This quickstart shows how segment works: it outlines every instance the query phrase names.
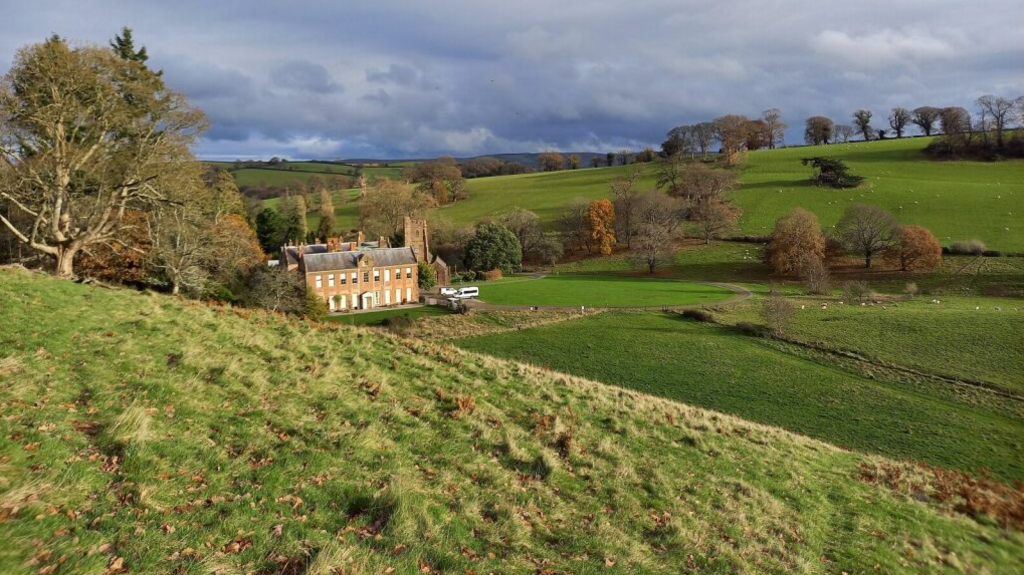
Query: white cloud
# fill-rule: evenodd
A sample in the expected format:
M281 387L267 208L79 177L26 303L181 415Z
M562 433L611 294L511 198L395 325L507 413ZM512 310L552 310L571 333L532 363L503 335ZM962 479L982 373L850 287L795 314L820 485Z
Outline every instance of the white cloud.
M897 30L888 28L860 35L852 35L846 32L834 30L824 30L813 38L812 46L825 55L842 58L845 62L865 68L874 68L888 66L894 64L950 57L956 55L956 49L951 43L920 30Z

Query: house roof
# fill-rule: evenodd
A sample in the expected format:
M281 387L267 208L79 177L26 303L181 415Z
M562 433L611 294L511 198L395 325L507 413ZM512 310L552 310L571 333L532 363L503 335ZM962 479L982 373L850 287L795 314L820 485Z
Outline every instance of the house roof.
M304 258L305 272L315 272L341 270L358 268L360 260L366 257L370 257L376 267L384 267L402 265L412 265L416 264L415 254L411 248L405 247L401 248L374 248L351 251L324 253L305 253Z
M285 246L282 250L281 255L288 265L294 265L299 263L299 246ZM313 254L320 254L328 252L328 246L324 244L311 244L309 245L301 246L303 257Z

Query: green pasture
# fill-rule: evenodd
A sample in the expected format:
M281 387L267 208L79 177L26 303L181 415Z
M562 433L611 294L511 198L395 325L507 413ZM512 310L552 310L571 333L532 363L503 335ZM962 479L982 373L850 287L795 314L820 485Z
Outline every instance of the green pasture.
M947 377L982 382L1024 396L1024 300L1020 299L945 296L926 296L874 303L870 297L859 303L841 305L833 298L802 297L793 299L798 308L788 335L800 340L855 352L864 357ZM723 322L757 321L761 300L750 300L722 310L718 315Z
M767 340L742 335L731 328L700 323L661 313L609 313L533 328L455 340L463 348L569 373L778 426L851 448L902 458L912 458L947 467L975 471L986 469L1005 479L1024 479L1024 421L988 404L967 404L945 389L905 385L867 377L793 353Z

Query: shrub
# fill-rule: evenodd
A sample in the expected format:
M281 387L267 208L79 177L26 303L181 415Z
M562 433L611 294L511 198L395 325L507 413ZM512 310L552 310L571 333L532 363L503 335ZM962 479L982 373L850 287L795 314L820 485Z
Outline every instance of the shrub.
M859 281L851 281L845 283L843 287L843 300L847 302L860 301L866 297L869 297L873 292L865 282Z
M783 335L795 314L795 306L788 300L773 290L767 299L764 300L761 311L761 316L772 332L777 335Z
M1003 255L1002 251L996 250L986 250L981 254L985 257L1002 257Z
M949 248L949 253L957 255L982 255L987 249L985 244L981 240L973 239L972 240L957 242L953 243Z
M436 272L431 265L424 261L421 261L417 263L418 269L418 281L420 290L428 291L434 287L435 287L437 280Z
M488 281L491 281L500 279L504 276L501 269L495 269L489 271L483 272L483 278Z
M813 256L805 255L801 262L798 271L807 293L817 295L827 295L831 290L831 278L828 268L821 259Z
M381 326L395 333L403 333L412 327L414 323L413 319L406 315L400 315L385 318L381 323Z
M310 319L318 322L323 321L329 312L328 305L324 299L311 291L307 291L305 298L304 314Z
M750 322L743 322L739 322L734 326L741 334L754 337L766 337L771 332L766 326Z
M710 323L714 323L715 321L713 314L706 310L700 309L689 309L682 311L680 315L685 318L695 320L699 322Z

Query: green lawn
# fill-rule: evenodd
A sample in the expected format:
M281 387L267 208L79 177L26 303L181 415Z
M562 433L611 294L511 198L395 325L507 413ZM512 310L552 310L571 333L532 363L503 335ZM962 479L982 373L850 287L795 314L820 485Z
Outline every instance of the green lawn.
M559 275L536 280L527 279L494 284L484 283L479 284L481 301L494 304L515 305L612 307L675 306L717 302L728 298L736 294L723 288L696 283L667 280L604 276L576 275Z
M1004 479L1024 479L1024 421L981 405L962 404L938 388L933 391L868 378L794 355L760 339L743 336L728 328L703 324L658 313L609 313L540 327L457 340L460 347L562 371L771 424L856 449L903 458L912 458L948 467L975 471L986 468Z
M390 309L372 312L346 313L328 315L327 320L333 322L348 325L380 325L384 319L401 316L413 319L432 316L447 315L452 313L445 308L438 306L421 306L416 308Z
M1019 223L1024 212L1024 161L982 162L944 162L927 159L921 151L928 141L927 137L899 140L751 152L740 170L741 188L731 195L744 212L740 225L745 234L768 235L776 219L797 205L815 212L825 227L833 226L845 208L854 203L870 203L891 211L903 222L922 225L932 230L944 245L960 240L979 238L993 249L1024 251L1024 227ZM610 197L608 180L624 173L625 166L474 179L468 182L470 198L439 210L455 223L469 223L519 207L535 211L550 229L558 211L568 200L579 196L590 200ZM800 158L826 154L846 160L853 172L867 178L864 184L856 190L831 190L814 187L807 181L813 172L800 164ZM640 190L654 188L654 171L649 165L639 183Z
M771 272L771 268L762 262L763 244L732 242L714 242L707 245L700 243L689 243L674 252L672 260L656 270L657 276L692 280L726 282L765 282ZM622 252L609 256L599 256L557 264L553 270L564 273L647 275L647 270L633 267Z

